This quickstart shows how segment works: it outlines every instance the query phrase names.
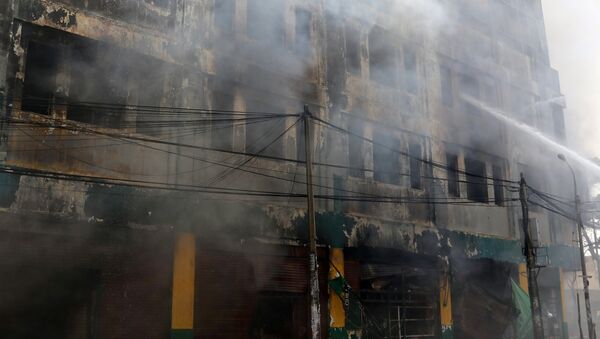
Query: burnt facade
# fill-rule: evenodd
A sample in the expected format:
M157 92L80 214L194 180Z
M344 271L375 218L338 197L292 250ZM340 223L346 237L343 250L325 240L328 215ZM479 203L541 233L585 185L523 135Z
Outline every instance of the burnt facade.
M510 279L524 284L517 180L521 172L540 191L568 195L568 187L549 179L563 172L548 169L556 155L512 125L532 127L561 144L566 140L557 74L549 65L540 1L425 1L421 6L387 0L364 5L336 1L254 0L168 0L88 1L12 0L0 5L1 43L2 143L1 206L4 260L0 268L16 278L5 292L2 313L8 316L5 331L25 338L38 329L50 337L97 338L103 337L304 338L309 335L307 241L304 106L311 112L321 306L322 338L512 337L517 316ZM563 295L561 272L576 271L571 221L532 206L543 269L549 272L543 286L552 296ZM548 328L549 337L567 336L563 302L544 305L564 326Z

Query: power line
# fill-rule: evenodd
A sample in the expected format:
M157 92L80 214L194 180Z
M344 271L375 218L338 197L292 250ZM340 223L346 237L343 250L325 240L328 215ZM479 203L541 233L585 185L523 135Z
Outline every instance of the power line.
M101 110L105 110L114 109L139 112L157 113L162 115L171 113L186 114L204 114L208 113L212 114L235 115L287 115L289 114L278 112L252 111L229 110L200 108L195 108L164 106L140 105L121 104L101 102L85 101L81 101L60 103L50 102L50 99L35 97L28 97L21 99L13 98L12 102L28 103L28 106L42 108L52 106L82 108L91 108Z
M296 194L284 192L268 191L245 189L222 187L211 187L195 185L179 184L170 184L141 180L91 176L68 174L59 172L36 170L14 167L0 166L0 172L5 173L50 179L63 180L96 184L105 184L135 188L200 193L232 195L289 198L305 198L306 194ZM327 195L314 195L318 199L329 200L352 201L378 203L393 203L447 205L472 205L492 207L500 207L502 206L488 205L480 202L468 201L457 201L454 199L442 199L438 200L434 198L415 199L414 197L393 197L379 196L371 197ZM518 199L506 199L505 202L515 201Z
M74 127L61 125L58 126L45 124L37 122L25 122L34 125L41 125L46 127L63 128L70 130L79 131L97 134L111 138L132 140L153 143L182 147L229 154L245 156L255 158L264 158L268 160L273 160L289 162L300 164L305 164L305 162L300 160L261 154L214 148L203 146L187 144L163 140L123 134L100 131L79 126ZM378 171L374 169L370 169L360 168L343 165L315 162L314 165L349 170L353 170L365 172L374 172L387 173L404 176L410 176L410 173L382 171ZM144 147L171 154L180 155L179 153L152 147L142 143L128 142ZM481 185L491 186L495 183L481 182L474 182L466 180L459 180L456 182ZM453 180L448 178L426 177L428 176L419 176L426 179L446 181ZM510 188L516 188L516 186L497 183L495 185ZM427 160L416 158L422 161L427 162ZM495 180L497 179L485 177L480 177ZM197 160L203 161L203 159L193 158ZM65 123L65 121L61 120L58 122Z
M518 182L511 180L504 179L498 178L493 178L473 173L470 173L463 170L449 168L447 164L440 163L429 160L423 159L406 152L400 151L384 144L380 143L357 134L338 126L317 117L311 117L317 122L340 132L355 137L372 144L375 146L383 147L393 152L410 158L432 166L465 174L470 177L474 177L483 179L501 181L507 183L513 184L517 184Z

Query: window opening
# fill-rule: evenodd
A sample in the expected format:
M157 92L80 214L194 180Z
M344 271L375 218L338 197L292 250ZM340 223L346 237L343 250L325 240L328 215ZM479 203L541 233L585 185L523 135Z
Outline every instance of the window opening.
M448 192L450 196L455 197L460 197L459 181L458 164L458 156L453 154L446 154L447 162L447 174L448 182L447 180L448 188Z
M396 86L396 68L395 53L393 47L391 47L391 34L378 27L374 27L369 34L369 70L371 80L375 81L381 84L389 86Z
M235 0L215 0L214 7L214 18L215 26L223 33L232 33L234 30L235 6Z
M422 159L423 161L422 155L421 144L410 144L409 148L410 160L410 176L411 188L416 189L422 189Z
M345 25L346 57L346 65L347 71L358 76L361 72L361 61L360 38L360 32L356 29L349 25Z
M295 51L301 55L306 56L310 55L311 49L311 34L312 36L311 25L312 18L310 12L304 9L300 8L296 8L295 13Z
M375 180L380 182L397 185L400 184L400 173L399 168L400 160L398 150L400 147L399 141L389 136L379 134L375 134L375 142L373 146L374 168L374 174Z
M42 114L49 114L53 100L56 87L56 77L58 70L58 66L59 54L56 48L33 42L28 43L26 62L25 77L23 90L22 107L23 110Z
M504 201L504 191L502 179L503 179L502 170L500 166L493 166L493 178L494 196L495 204L498 205L503 205Z
M468 199L477 202L488 203L488 198L486 176L486 164L481 161L467 158L465 161L465 169L467 173L467 195Z

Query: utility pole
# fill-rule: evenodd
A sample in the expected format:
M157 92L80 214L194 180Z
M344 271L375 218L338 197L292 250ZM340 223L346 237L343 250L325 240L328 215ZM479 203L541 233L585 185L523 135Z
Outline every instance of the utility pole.
M311 339L320 339L321 324L320 323L321 318L320 305L320 297L318 275L318 267L316 237L316 222L314 204L314 197L312 179L312 138L310 126L310 122L311 114L307 105L305 105L303 115L305 147L307 194L307 213L309 237L309 270L310 316L310 323Z
M525 238L524 245L524 253L526 257L527 272L530 303L532 312L534 339L544 339L543 321L537 281L536 253L536 249L533 245L530 232L529 217L529 212L527 198L527 187L525 179L521 172L520 189L519 191L522 210L522 226Z
M576 218L577 220L578 236L580 244L579 245L581 265L583 283L584 295L584 300L586 308L586 313L587 323L588 327L589 339L596 339L595 323L594 324L591 312L591 307L589 289L589 278L587 274L587 269L585 260L584 245L583 243L584 239L584 229L581 215L580 206L580 199L578 194L576 192L575 200ZM589 242L590 240L586 233L586 238ZM590 247L591 255L593 253Z
M578 235L580 256L582 275L584 294L584 300L586 308L586 315L589 335L589 339L596 339L595 325L594 324L591 312L591 307L589 291L589 278L587 274L587 269L585 261L584 242L584 236L590 245L591 243L588 234L585 232L582 219L580 207L580 200L577 187L577 184L575 171L568 161L564 154L558 154L557 157L566 163L572 175L575 200L576 226L578 230ZM591 256L595 254L590 247Z

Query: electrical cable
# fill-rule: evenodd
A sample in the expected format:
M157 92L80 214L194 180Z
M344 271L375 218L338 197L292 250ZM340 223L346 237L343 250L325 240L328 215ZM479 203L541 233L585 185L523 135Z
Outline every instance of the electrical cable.
M455 169L451 169L445 164L440 163L429 160L424 159L415 156L409 153L400 151L393 148L384 144L379 143L375 141L354 133L341 127L335 125L320 118L312 116L311 119L327 127L329 127L340 132L360 139L376 146L382 147L387 149L393 152L410 158L435 167L440 168L447 170L453 170L471 177L479 178L484 179L501 181L506 183L515 184L519 182L511 180L496 178L492 178L485 176L473 173L469 173L463 170Z
M263 158L270 160L275 160L296 163L305 164L305 162L300 160L259 154L220 149L203 146L186 144L162 140L158 140L115 133L111 133L92 129L86 129L82 127L76 128L71 128L67 126L51 126L55 128L61 128L63 127L69 130L73 130L99 134L110 138L134 140L153 143L197 149L209 151L226 153L234 155L239 155L252 157ZM365 169L333 164L315 162L313 165L350 170L356 170L366 172L375 172L373 169ZM457 182L468 183L490 186L495 184L494 183L484 182L484 183L465 180L460 180ZM422 178L434 180L448 181L453 179L421 176ZM410 173L394 172L390 172L394 174L404 176L410 176ZM516 188L516 186L504 184L496 183L496 185L511 188ZM138 143L134 144L144 147L149 147L144 144ZM166 151L158 148L151 148L158 151L164 152ZM34 121L33 125L38 125L40 124ZM41 124L45 127L50 127L46 124ZM169 152L173 155L178 153ZM495 179L485 177L485 178L494 180ZM377 172L384 173L383 171L377 171ZM61 120L60 122L64 123L65 121Z

